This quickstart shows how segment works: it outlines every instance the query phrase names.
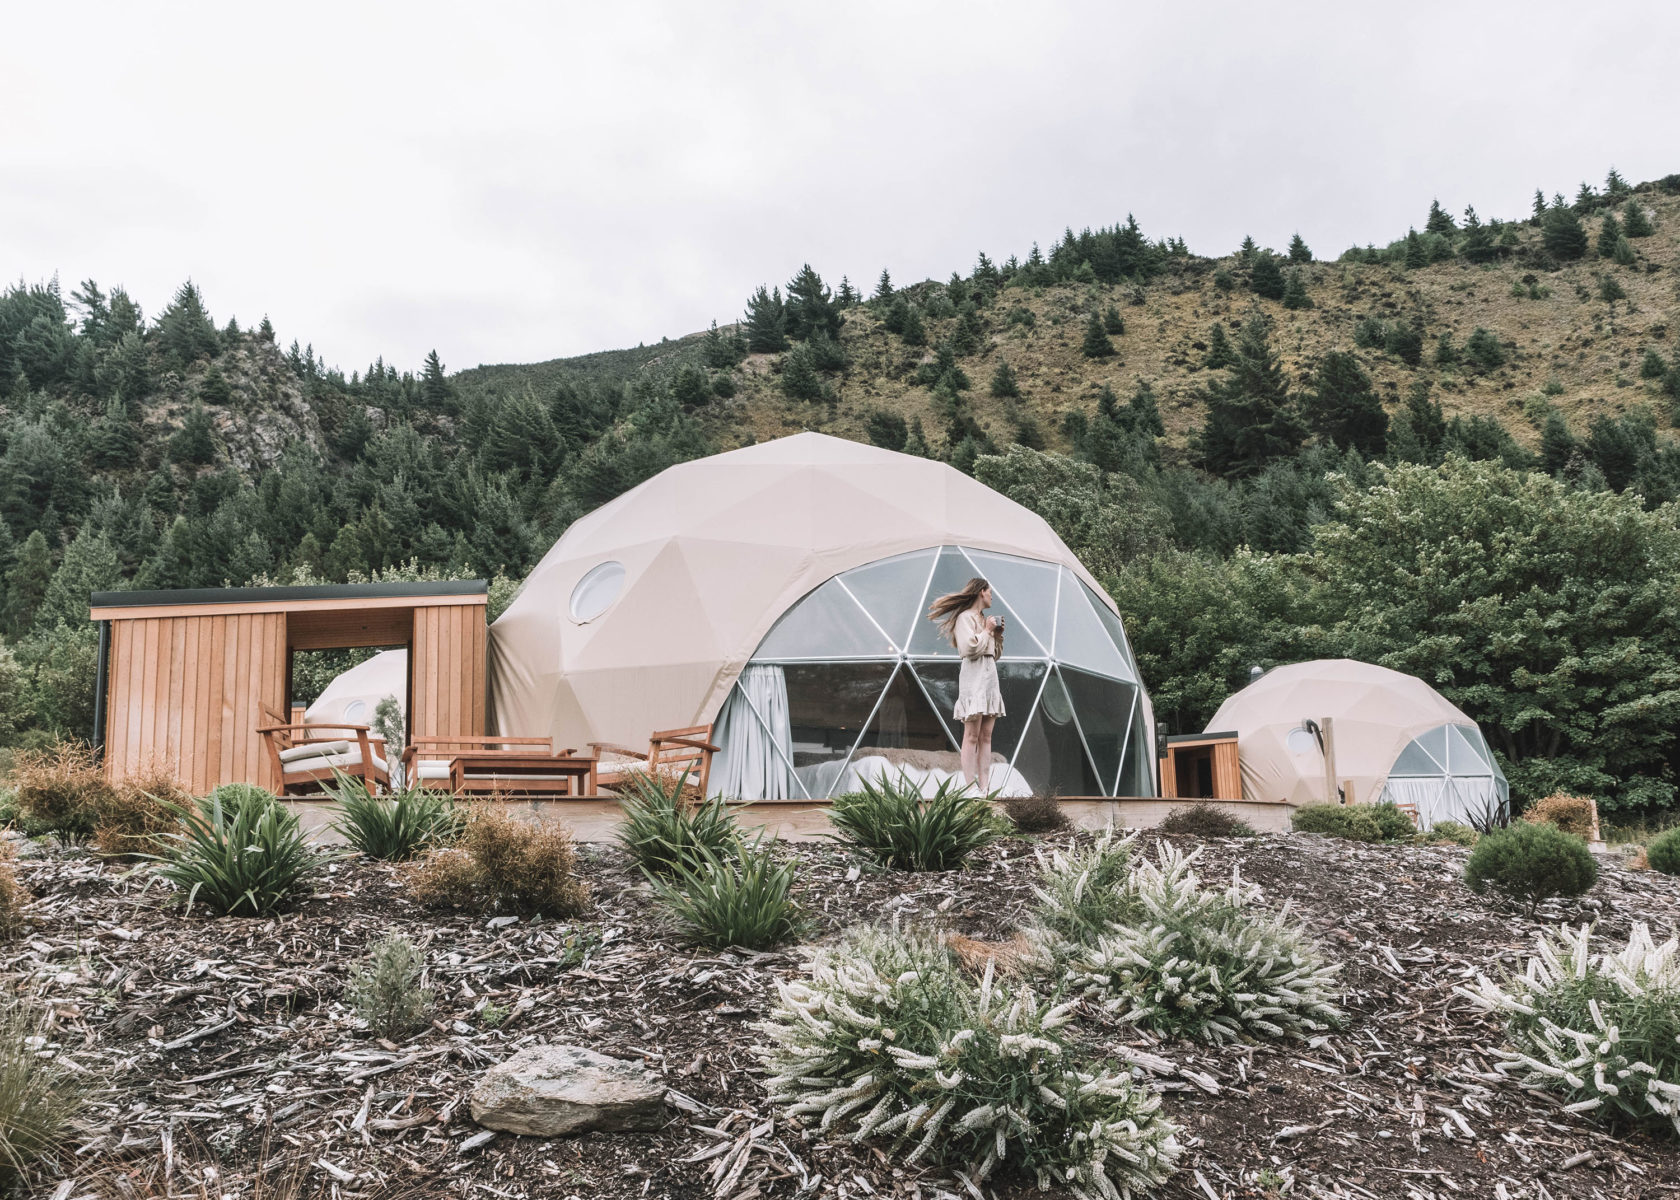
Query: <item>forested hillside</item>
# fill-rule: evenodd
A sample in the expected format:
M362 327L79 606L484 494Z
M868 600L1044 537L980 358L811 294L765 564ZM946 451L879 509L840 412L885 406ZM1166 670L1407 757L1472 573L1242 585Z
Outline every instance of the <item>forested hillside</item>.
M571 520L676 461L805 428L946 459L1044 512L1120 598L1165 727L1196 729L1250 665L1344 652L1419 672L1484 723L1520 790L1573 786L1629 808L1671 804L1680 708L1679 447L1671 431L1680 390L1680 175L1632 187L1615 175L1504 221L1434 206L1403 236L1328 258L1303 242L1205 257L1127 222L978 261L944 281L828 283L810 266L744 300L720 296L720 324L652 347L449 374L435 352L416 373L378 363L346 375L268 325L221 324L189 281L151 318L122 289L20 282L0 300L0 743L88 731L94 650L85 597L94 588L194 586L414 572L520 577Z

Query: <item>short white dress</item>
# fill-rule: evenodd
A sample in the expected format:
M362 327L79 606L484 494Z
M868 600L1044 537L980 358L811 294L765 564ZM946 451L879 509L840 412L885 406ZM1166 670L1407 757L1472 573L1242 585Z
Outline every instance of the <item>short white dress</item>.
M999 684L995 659L998 652L996 636L986 628L985 617L971 609L959 614L955 625L956 647L961 657L958 697L954 709L954 719L960 723L977 716L1005 716L1005 708Z

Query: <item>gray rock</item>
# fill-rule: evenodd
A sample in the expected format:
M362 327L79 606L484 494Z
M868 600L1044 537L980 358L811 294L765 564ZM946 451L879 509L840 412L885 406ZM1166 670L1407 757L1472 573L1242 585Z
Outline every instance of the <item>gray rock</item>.
M469 1098L473 1119L485 1128L523 1135L556 1136L599 1130L655 1130L664 1124L663 1103L666 1088L659 1076L636 1063L604 1056L573 1045L548 1044L529 1047L486 1071Z

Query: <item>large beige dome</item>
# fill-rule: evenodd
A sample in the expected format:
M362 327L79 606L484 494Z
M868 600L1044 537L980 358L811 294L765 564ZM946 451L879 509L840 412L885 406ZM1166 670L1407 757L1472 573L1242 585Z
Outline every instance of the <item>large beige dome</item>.
M1414 806L1425 826L1437 819L1463 820L1507 796L1504 778L1474 721L1422 680L1384 667L1348 659L1311 661L1274 668L1223 703L1206 728L1210 732L1237 732L1244 798L1300 804L1323 802L1326 797L1324 758L1317 738L1304 724L1333 718L1333 749L1338 787L1352 786L1347 801L1362 803L1390 800Z
M1010 563L1029 559L1016 591L1018 606L1041 581L1048 581L1051 610L1061 590L1090 597L1093 611L1067 624L1111 631L1113 649L1095 671L1132 683L1142 718L1149 717L1113 603L1042 518L945 464L809 432L672 467L574 523L528 577L516 599L491 628L491 702L498 733L554 737L558 745L581 747L593 740L637 745L653 730L715 721L744 668L782 616L838 574L920 551L930 566L918 576L907 558L882 602L910 613L949 572L997 554L998 592L1008 601ZM871 631L856 635L865 644L812 650L816 657L903 659L916 655L907 630L873 639L887 619L858 601L818 621L824 635L850 623ZM1012 622L1008 647L1052 661L1054 614L1048 614L1038 640ZM803 607L777 637L786 644L815 612ZM948 565L939 547L968 556Z

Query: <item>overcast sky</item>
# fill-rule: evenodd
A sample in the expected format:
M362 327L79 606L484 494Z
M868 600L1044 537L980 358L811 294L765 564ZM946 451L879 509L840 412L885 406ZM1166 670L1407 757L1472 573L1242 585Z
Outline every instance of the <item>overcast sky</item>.
M831 281L871 283L885 265L900 282L969 269L981 248L998 259L1134 212L1149 236L1183 235L1196 253L1228 253L1245 234L1280 248L1297 228L1321 257L1421 225L1431 197L1490 216L1526 213L1534 186L1570 193L1614 164L1632 182L1680 171L1679 6L1672 4L1269 4L975 3L361 4L6 4L0 34L0 278L121 284L154 315L183 278L197 280L217 321L272 319L284 344L296 336L348 372L380 356L410 370L435 346L450 369L623 347L733 319L757 283L784 281L807 259Z

